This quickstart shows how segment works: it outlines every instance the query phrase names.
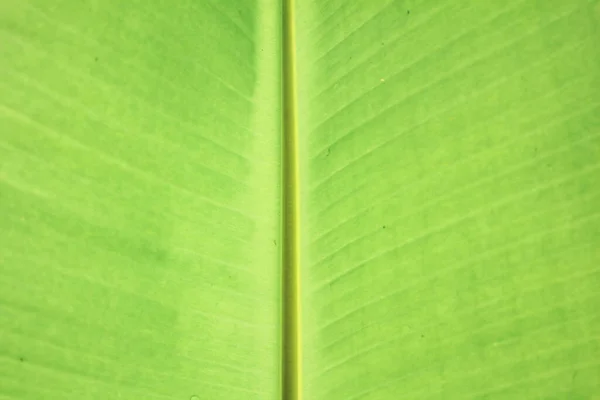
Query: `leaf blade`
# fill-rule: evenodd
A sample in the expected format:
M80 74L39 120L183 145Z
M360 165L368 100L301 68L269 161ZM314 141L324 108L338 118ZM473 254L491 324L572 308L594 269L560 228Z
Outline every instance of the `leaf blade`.
M279 236L278 213L279 114L278 47L278 16L273 1L257 5L251 1L234 5L186 2L171 6L161 1L148 3L90 2L5 2L2 7L2 71L0 117L2 244L1 381L2 395L23 398L133 398L188 399L195 395L219 398L276 398L280 392L276 376L279 370L279 290L278 249L273 243Z

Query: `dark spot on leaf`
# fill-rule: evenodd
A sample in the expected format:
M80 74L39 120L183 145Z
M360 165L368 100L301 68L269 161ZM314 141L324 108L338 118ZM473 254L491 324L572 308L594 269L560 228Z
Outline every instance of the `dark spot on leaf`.
M407 10L407 15L411 14L410 13L410 10Z
M385 229L386 229L386 225L383 225L382 228Z
M327 150L326 156L329 156L331 151L329 147Z
M422 333L421 338L424 338L424 335Z
M19 358L20 362L24 362L24 358L22 357Z
M98 57L95 57L95 61L97 62L98 61Z
M275 240L273 240L274 245L277 246L277 241Z

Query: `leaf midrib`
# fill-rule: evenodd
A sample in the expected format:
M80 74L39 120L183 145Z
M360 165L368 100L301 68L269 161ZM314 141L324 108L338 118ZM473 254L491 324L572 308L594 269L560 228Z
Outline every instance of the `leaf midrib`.
M296 47L295 38L294 9L294 0L283 0L282 7L282 67L283 111L282 188L283 204L282 221L282 297L283 301L282 330L282 399L287 400L301 400L301 349L300 292L300 238L299 155L297 117Z

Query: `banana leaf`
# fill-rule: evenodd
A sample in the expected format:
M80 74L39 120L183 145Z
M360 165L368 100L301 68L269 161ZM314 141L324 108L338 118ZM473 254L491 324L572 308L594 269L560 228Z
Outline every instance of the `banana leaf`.
M77 399L266 399L312 400L471 399L599 399L600 382L600 2L596 0L449 1L445 0L200 0L54 0L4 0L0 6L0 400Z

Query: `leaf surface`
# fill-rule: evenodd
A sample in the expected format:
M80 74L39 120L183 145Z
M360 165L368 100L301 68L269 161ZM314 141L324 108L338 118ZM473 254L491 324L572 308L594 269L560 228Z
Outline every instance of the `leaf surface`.
M279 399L286 370L304 400L473 399L593 399L599 392L600 212L600 4L597 0L484 2L428 0L295 0L287 21L282 19L282 2L274 0L208 1L7 1L0 8L0 399ZM300 291L299 308L285 306L286 284ZM285 357L289 338L301 343L299 359ZM290 258L298 265L300 282L284 277ZM294 32L295 41L286 42L286 32ZM285 132L292 126L296 143ZM298 160L298 171L285 163Z
M526 1L486 2L458 1L306 1L298 1L299 118L303 140L304 190L303 336L304 348L304 396L309 400L460 399L591 399L598 395L600 315L599 226L600 183L600 58L599 3L591 1Z
M277 2L161 1L7 1L0 6L0 265L0 399L279 399L280 298L279 233L279 151L280 145L279 14Z

